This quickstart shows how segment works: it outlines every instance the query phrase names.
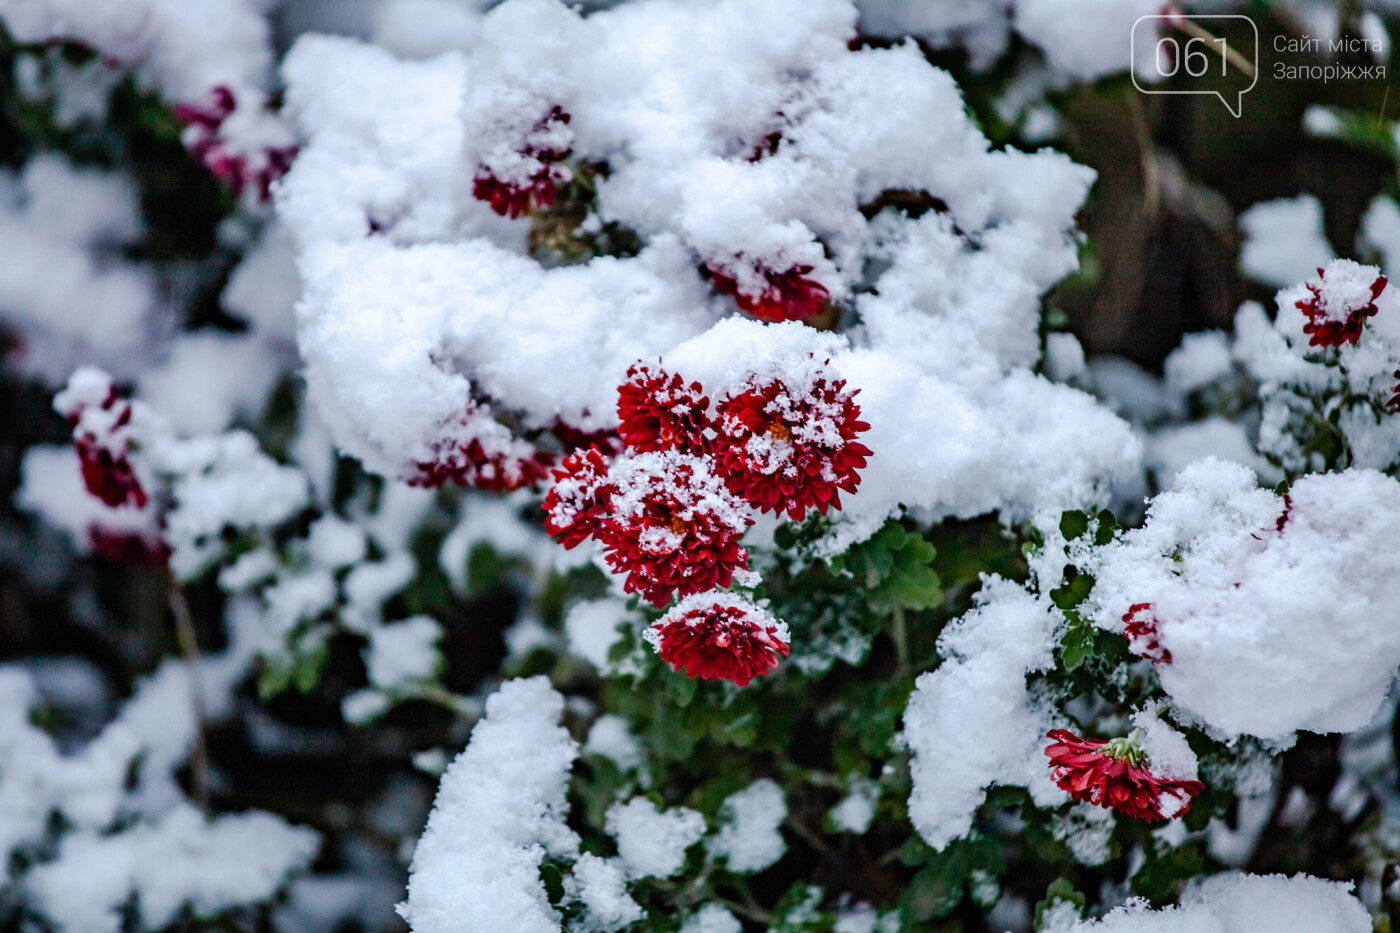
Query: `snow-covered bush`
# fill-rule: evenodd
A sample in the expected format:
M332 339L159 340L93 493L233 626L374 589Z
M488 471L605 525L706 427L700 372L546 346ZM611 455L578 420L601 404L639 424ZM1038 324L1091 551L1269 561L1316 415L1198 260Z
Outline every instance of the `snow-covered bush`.
M376 5L248 0L0 0L3 125L25 128L0 182L0 297L13 380L34 382L51 408L16 458L15 525L0 548L100 646L27 648L0 667L0 926L65 932L187 928L495 933L1290 930L1361 932L1396 903L1400 799L1389 694L1400 654L1400 302L1381 267L1335 257L1315 198L1260 203L1242 215L1242 273L1279 290L1273 307L1245 301L1232 328L1186 335L1156 378L1087 359L1054 294L1079 269L1094 171L1049 148L1061 93L1116 93L1135 20L1161 4L1028 0L628 0L571 7L556 0L387 0ZM1320 807L1340 815L1351 860L1265 855L1301 839ZM1369 248L1400 242L1394 202L1376 201L1364 224ZM1320 794L1300 769L1321 742L1337 772ZM102 669L53 667L53 652L96 655Z

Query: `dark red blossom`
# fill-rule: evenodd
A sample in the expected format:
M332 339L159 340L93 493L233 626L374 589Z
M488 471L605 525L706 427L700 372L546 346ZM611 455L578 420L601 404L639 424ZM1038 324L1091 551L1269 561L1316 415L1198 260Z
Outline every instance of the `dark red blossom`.
M1362 266L1349 260L1336 260L1325 268L1318 268L1318 279L1305 284L1311 296L1294 304L1308 319L1302 331L1311 335L1309 346L1339 346L1345 343L1355 344L1359 341L1367 318L1379 312L1375 302L1386 287L1387 277L1376 274L1375 267Z
M1152 823L1186 815L1194 798L1205 786L1199 781L1166 779L1156 776L1147 767L1146 755L1133 737L1109 740L1084 739L1065 729L1053 729L1047 735L1054 742L1044 749L1050 760L1052 777L1059 787L1077 800L1103 807L1116 809L1135 819Z
M808 276L814 267L807 264L796 265L783 271L776 271L760 265L757 271L765 282L758 292L742 291L736 278L723 268L710 263L709 268L715 288L723 294L734 296L738 308L760 320L774 322L809 319L821 312L831 295L828 289Z
M828 377L824 367L809 359L809 366L786 377L751 383L745 390L723 400L719 406L717 453L730 489L764 512L785 512L794 521L800 521L810 508L825 514L829 508L841 509L839 491L854 493L860 482L858 471L866 466L871 450L855 438L870 427L860 419L860 407L854 402L855 391L845 391L845 381Z
M748 553L737 543L751 521L747 506L727 489L706 458L666 451L628 455L614 462L607 477L611 490L609 519L601 523L598 536L605 549L605 558L612 571L626 574L625 592L636 593L659 608L675 593L682 597L730 585L734 571L747 568Z
M554 483L547 494L543 506L546 512L545 529L567 549L571 549L599 531L602 523L608 518L612 487L607 484L608 462L596 446L566 456L560 467L553 470Z
M551 455L514 436L508 428L493 420L486 409L474 408L462 418L457 431L434 444L432 459L416 462L406 481L409 485L434 488L449 483L494 492L510 491L536 485L547 478Z
M1122 619L1125 624L1125 634L1130 652L1138 656L1149 659L1155 663L1171 663L1172 659L1171 652L1161 645L1158 629L1159 625L1151 603L1139 603L1131 606Z
M70 382L69 388L55 398L55 405L69 420L85 486L90 493L111 508L129 506L139 509L147 505L149 498L134 470L130 457L132 447L131 426L133 411L131 403L120 396L110 379L94 370L80 370Z
M565 455L595 447L605 456L614 456L622 452L624 445L618 431L614 429L604 429L596 431L584 431L559 419L550 430L562 447Z
M175 118L185 126L183 138L187 150L202 162L238 198L251 183L262 201L270 198L272 184L289 170L298 150L290 135L271 113L261 113L242 133L257 133L258 143L252 147L229 138L228 120L240 106L235 92L224 84L211 89L205 101L180 103L174 109Z
M1393 414L1400 414L1400 369L1397 369L1393 375L1397 381L1392 391L1392 396L1388 401L1386 405L1386 410Z
M709 400L698 382L685 383L680 375L668 372L660 366L638 362L628 370L626 381L619 386L617 411L620 423L619 433L626 444L635 451L644 452L672 449L694 454L704 454L709 448L712 431L708 415Z
M488 165L479 165L473 183L473 197L488 203L497 214L514 219L528 215L540 208L552 206L556 200L558 186L568 181L572 176L568 168L561 164L571 153L571 147L558 142L560 132L571 120L571 116L556 105L532 128L523 146L516 151L526 164L517 168L512 177L502 177L502 173Z
M665 662L678 672L684 670L687 677L714 680L729 680L743 688L754 678L770 671L790 652L787 626L765 610L748 600L730 593L717 592L694 595L684 600L649 628L644 635Z

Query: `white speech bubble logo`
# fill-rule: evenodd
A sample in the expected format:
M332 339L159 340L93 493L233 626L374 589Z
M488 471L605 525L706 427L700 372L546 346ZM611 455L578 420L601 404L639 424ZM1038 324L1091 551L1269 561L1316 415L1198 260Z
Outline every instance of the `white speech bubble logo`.
M1130 38L1131 79L1135 88L1143 94L1215 95L1235 119L1242 116L1243 96L1257 85L1257 72L1259 37L1257 26L1250 17L1239 14L1203 14L1187 18L1182 14L1159 14L1140 16L1134 24ZM1139 31L1145 23L1152 23L1152 42L1145 46L1151 48L1153 60L1151 69L1163 78L1170 78L1184 71L1189 78L1206 80L1212 77L1228 77L1231 70L1247 73L1251 80L1248 86L1235 92L1235 106L1219 89L1166 90L1144 87L1139 81L1137 54L1139 46ZM1242 61L1237 50L1231 49L1226 38L1212 35L1201 28L1189 28L1202 20L1242 20L1249 24L1253 37L1253 54L1248 63ZM1162 60L1163 46L1170 42L1174 61L1171 72L1163 70ZM1178 30L1191 37L1182 42L1170 33Z

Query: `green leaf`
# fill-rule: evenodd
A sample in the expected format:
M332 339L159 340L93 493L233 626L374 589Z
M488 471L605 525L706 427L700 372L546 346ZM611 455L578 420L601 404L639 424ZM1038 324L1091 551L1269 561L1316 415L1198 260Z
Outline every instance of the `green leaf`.
M1087 532L1089 525L1089 516L1081 510L1069 510L1062 514L1059 527L1062 534L1067 540L1075 540Z
M540 865L539 876L544 885L550 904L557 905L563 898L565 894L562 871L554 863L545 862Z
M1075 904L1081 914L1087 902L1085 895L1075 890L1072 883L1064 877L1059 877L1047 887L1045 898L1036 903L1034 918L1036 930L1042 929L1045 912L1055 905L1061 902L1069 902Z
M695 695L699 681L695 679L678 673L673 676L666 677L666 694L676 705L683 708L689 706Z
M1111 543L1120 527L1113 512L1107 509L1103 509L1098 514L1098 525L1095 535L1095 544L1101 546Z
M1094 632L1089 626L1081 624L1071 627L1062 638L1062 661L1067 671L1077 670L1093 653L1094 643Z

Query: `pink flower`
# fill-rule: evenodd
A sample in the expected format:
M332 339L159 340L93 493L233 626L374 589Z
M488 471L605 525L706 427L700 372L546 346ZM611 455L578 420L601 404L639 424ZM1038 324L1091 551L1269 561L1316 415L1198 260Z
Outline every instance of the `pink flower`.
M627 574L624 591L639 594L659 608L675 593L684 596L730 585L735 569L747 569L747 552L737 543L751 521L746 504L730 493L707 459L672 451L626 455L614 462L607 475L611 491L608 520L601 522L597 535L606 549L605 559L614 572Z
M821 312L831 295L826 287L807 277L814 267L806 264L797 265L782 271L776 271L761 265L756 270L765 283L757 292L741 290L737 279L727 270L710 263L709 268L715 288L721 293L733 296L739 308L760 320L775 322L791 320L807 320Z
M1146 756L1134 737L1109 740L1080 738L1066 729L1054 729L1047 734L1054 742L1043 751L1050 758L1052 777L1059 787L1077 800L1106 808L1114 808L1135 819L1151 823L1183 816L1189 811L1193 798L1205 787L1200 781L1164 779L1153 775L1146 765Z
M731 490L764 512L786 512L793 521L800 521L811 507L824 514L830 508L841 509L839 491L855 492L860 482L858 471L866 466L871 450L855 438L870 427L859 418L860 409L854 400L856 392L845 390L845 381L830 377L824 366L811 361L810 366L789 381L780 378L754 383L719 403L717 454Z
M1364 266L1349 260L1335 260L1325 268L1317 268L1319 279L1305 284L1311 296L1294 304L1308 319L1302 331L1311 335L1309 346L1339 346L1345 343L1356 344L1359 340L1367 318L1378 312L1375 301L1386 287L1387 279L1374 267Z
M525 143L515 152L525 164L512 166L505 171L498 167L479 164L473 185L473 196L488 203L497 214L513 219L529 215L536 209L552 206L556 199L558 186L570 180L572 173L561 163L571 155L571 146L560 141L572 116L556 105L538 121L527 136Z
M1161 645L1158 630L1159 623L1152 610L1152 603L1139 603L1131 606L1122 619L1125 624L1125 634L1130 652L1138 656L1149 659L1155 663L1171 663L1172 659L1171 652Z
M607 482L608 462L596 446L566 456L560 467L553 470L554 483L546 496L543 507L546 512L545 528L550 535L555 536L566 549L572 549L591 536L596 536L609 514L609 501L614 490Z
M626 380L618 389L619 432L624 442L635 451L642 452L672 449L694 454L704 454L709 446L710 423L707 413L709 401L698 381L686 385L680 375L668 372L660 366L637 362L628 371Z
M692 595L682 601L648 629L644 636L665 662L678 672L684 669L687 677L714 680L729 680L743 688L754 678L770 671L790 652L787 626L762 608L743 597L721 591Z

